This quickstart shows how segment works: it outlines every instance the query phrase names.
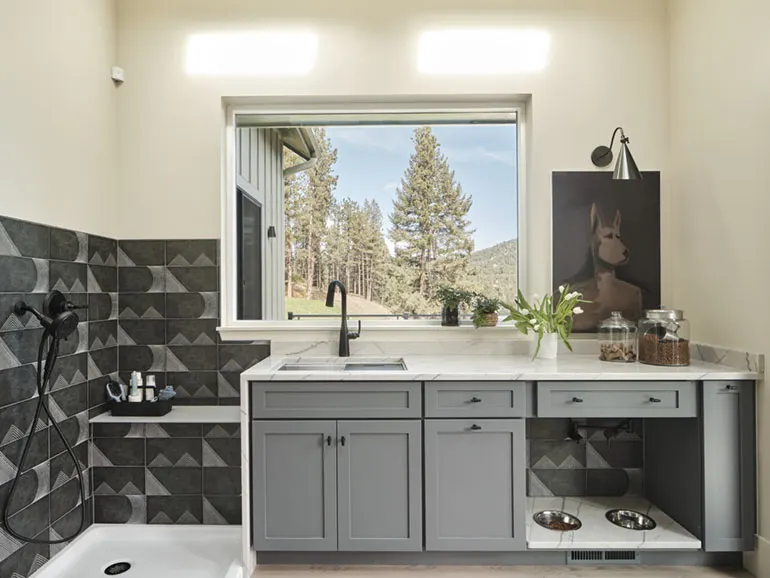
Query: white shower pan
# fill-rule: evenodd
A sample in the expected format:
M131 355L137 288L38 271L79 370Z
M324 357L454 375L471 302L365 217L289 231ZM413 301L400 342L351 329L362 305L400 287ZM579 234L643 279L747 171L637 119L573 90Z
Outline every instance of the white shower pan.
M106 578L105 570L114 563L127 562L132 566L118 577L122 578L242 578L240 559L241 526L184 526L162 525L93 525L35 574L33 578Z

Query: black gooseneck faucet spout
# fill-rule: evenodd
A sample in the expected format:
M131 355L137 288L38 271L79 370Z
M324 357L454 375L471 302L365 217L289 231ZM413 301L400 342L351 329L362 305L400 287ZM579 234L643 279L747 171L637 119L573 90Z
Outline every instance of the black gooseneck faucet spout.
M347 322L347 291L343 283L338 280L334 280L329 284L327 293L326 304L327 307L333 307L336 288L339 287L341 295L341 322L339 344L339 357L350 357L350 351L349 340L360 337L361 327L361 321L358 322L358 332L349 332Z

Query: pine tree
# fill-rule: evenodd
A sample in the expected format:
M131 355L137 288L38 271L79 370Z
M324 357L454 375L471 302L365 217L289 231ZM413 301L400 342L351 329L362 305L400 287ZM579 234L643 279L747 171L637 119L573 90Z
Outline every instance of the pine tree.
M430 298L438 284L456 284L469 273L469 256L473 249L472 231L467 216L472 204L470 197L464 194L460 185L455 182L455 176L441 150L438 142L430 127L418 127L414 133L413 140L415 147L395 198L391 220L390 237L395 246L395 263L408 270L400 278L402 283L408 283L421 299L410 298L410 302L419 306Z

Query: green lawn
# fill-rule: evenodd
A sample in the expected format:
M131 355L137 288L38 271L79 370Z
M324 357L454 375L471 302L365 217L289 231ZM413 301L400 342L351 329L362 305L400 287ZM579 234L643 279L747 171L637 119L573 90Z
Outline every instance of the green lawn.
M290 299L286 299L286 312L292 312L296 314L337 314L341 313L340 307L336 305L330 309L325 306L325 301L319 300L307 300L303 298L292 298Z

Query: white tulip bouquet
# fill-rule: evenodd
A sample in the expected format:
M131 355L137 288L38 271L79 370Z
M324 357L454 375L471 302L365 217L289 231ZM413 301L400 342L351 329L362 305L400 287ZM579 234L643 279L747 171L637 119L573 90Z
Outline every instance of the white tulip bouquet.
M556 301L553 295L547 294L541 299L535 294L531 303L527 301L520 289L513 305L504 305L509 311L509 315L502 321L513 321L517 329L527 336L531 330L537 335L537 346L533 357L537 357L543 336L550 333L558 335L570 351L573 351L568 339L572 332L573 316L581 314L583 310L579 305L591 302L582 299L583 295L575 290L571 292L568 285L561 285L559 289L559 297Z

